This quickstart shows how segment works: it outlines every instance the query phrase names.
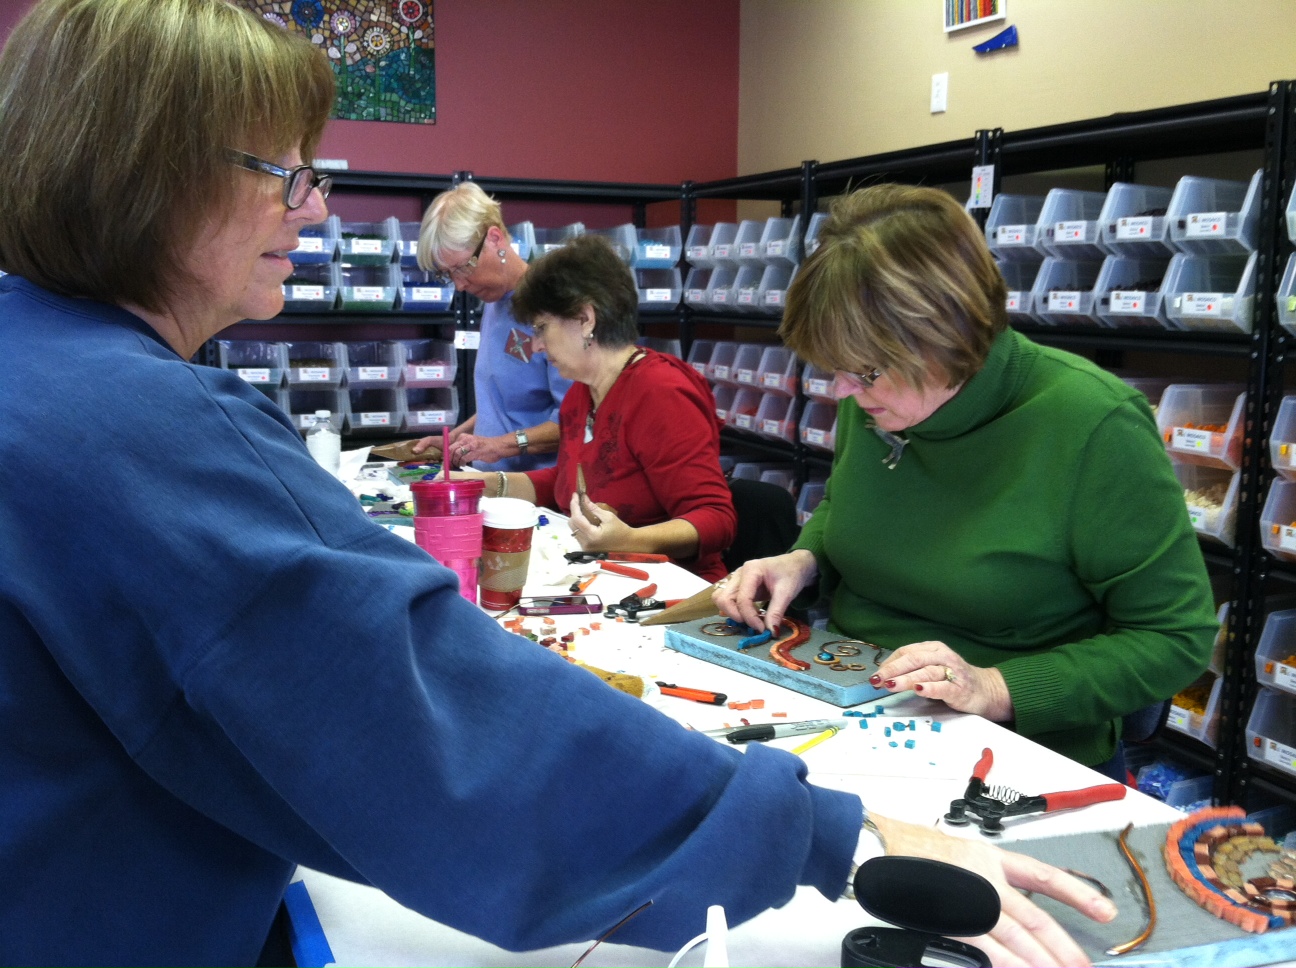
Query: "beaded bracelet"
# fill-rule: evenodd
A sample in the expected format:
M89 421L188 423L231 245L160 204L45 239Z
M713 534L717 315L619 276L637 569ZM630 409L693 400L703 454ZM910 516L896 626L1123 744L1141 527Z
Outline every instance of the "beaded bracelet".
M498 477L497 497L503 497L507 496L508 488L508 482L505 472L501 471L497 471Z

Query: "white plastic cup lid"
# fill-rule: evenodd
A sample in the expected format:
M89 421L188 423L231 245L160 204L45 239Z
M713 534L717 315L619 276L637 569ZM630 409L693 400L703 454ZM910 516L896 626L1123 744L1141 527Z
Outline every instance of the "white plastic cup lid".
M537 507L533 504L520 498L497 497L480 499L484 526L495 528L513 529L534 528L537 520Z

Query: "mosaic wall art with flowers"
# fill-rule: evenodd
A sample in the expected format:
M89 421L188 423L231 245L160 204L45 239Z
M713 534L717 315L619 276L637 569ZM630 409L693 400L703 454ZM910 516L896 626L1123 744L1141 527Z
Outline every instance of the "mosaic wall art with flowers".
M346 119L422 123L435 123L435 62L432 0L235 0L240 5L288 30L301 33L326 52L337 76L337 96L334 117Z

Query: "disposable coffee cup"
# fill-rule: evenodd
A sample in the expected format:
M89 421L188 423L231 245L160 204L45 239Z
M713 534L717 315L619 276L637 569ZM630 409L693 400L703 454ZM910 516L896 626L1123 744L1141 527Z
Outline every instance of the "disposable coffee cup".
M484 480L453 479L418 482L412 485L416 511L414 521L416 543L459 577L461 595L470 601L477 604L479 564L482 550L483 524L484 519L480 509L483 500Z
M487 611L504 611L518 604L526 580L533 534L537 518L537 508L529 502L514 498L483 498L481 502L483 518L479 603Z

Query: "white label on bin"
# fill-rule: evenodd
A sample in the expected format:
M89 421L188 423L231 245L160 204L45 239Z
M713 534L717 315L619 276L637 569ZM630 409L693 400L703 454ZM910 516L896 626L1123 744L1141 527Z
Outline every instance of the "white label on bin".
M350 251L354 254L381 254L383 250L383 239L354 238L356 239L350 239Z
M1296 551L1296 528L1289 526L1281 526L1278 545L1282 550L1291 551Z
M1201 293L1187 292L1182 295L1180 307L1183 315L1218 317L1224 314L1224 306L1225 298L1223 293ZM1230 297L1229 302L1233 302Z
M761 428L764 433L771 435L781 435L781 428L779 420L765 419L762 423Z
M1129 291L1115 290L1110 293L1110 308L1113 313L1140 313L1144 311L1147 293L1143 291Z
M442 410L432 410L428 411L420 410L415 412L416 422L420 424L433 424L442 425L448 423L448 411Z
M784 290L767 290L765 294L765 305L783 305Z
M391 422L391 414L387 412L363 412L359 414L360 420L360 425L365 427L382 426L389 426Z
M408 257L413 258L417 256L418 244L418 240L401 240L400 244L402 253Z
M1117 220L1116 227L1116 239L1121 240L1140 240L1150 238L1153 228L1153 216L1137 216L1135 217L1123 217Z
M713 253L715 258L729 258L732 250L732 246L728 244L719 244L714 247Z
M443 364L435 365L415 365L414 370L416 380L442 380L446 378L447 374L447 366Z
M734 419L735 426L745 429L751 429L753 417L749 414L737 414Z
M387 367L367 366L358 367L358 380L363 381L388 380L389 376L389 371Z
M1228 212L1209 212L1207 213L1193 213L1188 217L1185 234L1188 238L1218 236L1225 231Z
M1054 291L1049 293L1048 307L1049 311L1077 311L1081 297L1081 291Z
M1054 240L1058 242L1066 242L1083 241L1086 227L1088 223L1084 221L1060 221L1055 224Z
M740 245L740 255L743 257L755 257L757 254L757 243L747 242Z
M666 259L671 257L671 249L669 245L659 244L645 244L643 248L643 254L645 258L652 259Z
M455 330L454 344L457 349L475 350L479 347L480 339L480 332L476 330Z
M544 255L562 248L565 243L545 243L538 246Z
M238 376L245 381L251 383L266 383L270 382L270 370L262 368L238 368L236 371Z
M1288 771L1296 771L1296 749L1269 739L1263 739L1263 760Z
M830 392L830 381L821 379L809 379L806 385L806 391L808 395L828 396Z
M763 386L771 388L780 388L782 384L782 378L781 374L771 372L762 375L761 382Z
M1202 430L1177 427L1173 428L1172 445L1173 449L1207 453L1211 452L1211 442L1212 432Z
M714 304L724 304L728 302L729 290L723 289L713 291L711 298L711 302Z
M686 291L686 300L690 302L701 302L705 300L705 290L699 289L691 289Z
M669 302L671 299L671 289L647 289L645 296L647 302Z
M1022 293L1018 291L1011 291L1007 293L1006 304L1007 311L1012 312L1019 311L1021 307L1021 299Z
M324 367L302 367L297 369L298 382L329 382L331 378L331 369Z
M385 295L384 288L380 286L357 286L351 288L351 292L350 299L356 301L372 301L376 302L385 300Z
M688 247L687 253L690 259L701 259L707 257L707 246L702 245Z
M1171 728L1184 732L1190 732L1190 714L1188 710L1178 706L1172 705L1167 716L1166 724Z
M300 237L295 251L302 253L322 253L324 241L322 237Z
M443 289L439 287L414 287L410 289L411 295L411 301L420 302L440 302L443 298Z
M726 380L729 378L730 368L725 365L716 365L713 369L713 378L719 380Z
M734 371L734 377L737 382L747 384L753 384L755 381L755 374L753 370L749 369L739 369Z
M717 407L715 412L718 418L722 421L727 421L729 411L726 409Z
M691 365L699 375L706 377L707 373L707 364L700 362L693 362Z
M751 289L744 289L739 291L737 301L740 305L752 305L755 301L755 290Z
M290 287L289 298L295 301L318 301L324 299L324 287L321 285L299 285L295 284Z
M1275 684L1289 691L1296 691L1296 667L1289 666L1278 662L1275 666Z
M784 240L778 240L767 243L766 252L767 256L783 256L786 244Z
M805 432L805 442L822 446L825 442L825 431L818 429L807 429Z
M1191 524L1196 531L1204 531L1207 527L1207 513L1205 509L1190 506L1188 510Z
M1001 244L1020 244L1024 243L1026 233L1028 225L1005 225L997 227L996 236L996 241Z

